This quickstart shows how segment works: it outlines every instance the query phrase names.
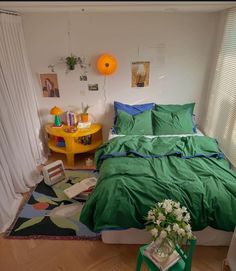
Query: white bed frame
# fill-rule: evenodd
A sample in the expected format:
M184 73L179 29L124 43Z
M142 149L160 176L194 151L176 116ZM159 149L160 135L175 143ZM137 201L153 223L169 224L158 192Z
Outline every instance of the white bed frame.
M102 231L102 241L107 244L143 244L151 242L151 235L147 231L133 228L125 230L108 230ZM229 246L234 232L228 232L220 230L215 229L207 226L204 230L200 231L195 231L194 234L197 238L197 245L212 246ZM110 130L108 140L121 135L112 134L112 130ZM197 128L197 134L193 134L194 135L202 136L204 134L199 130ZM176 135L179 136L188 136L186 135ZM146 136L149 137L154 137L152 136Z
M107 244L145 244L151 242L151 235L147 231L139 229L132 228L125 230L108 230L102 231L102 241ZM207 227L201 231L197 231L193 232L197 239L197 245L212 246L229 246L234 232L228 232L211 228L212 227Z

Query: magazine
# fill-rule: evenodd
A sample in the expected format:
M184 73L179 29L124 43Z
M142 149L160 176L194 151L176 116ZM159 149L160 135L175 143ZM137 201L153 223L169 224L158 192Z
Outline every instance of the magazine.
M152 261L160 270L161 271L165 271L167 270L172 266L181 258L177 251L175 249L174 252L169 256L164 258L159 256L155 253L154 254L154 249L152 245L150 245L145 249L144 254L144 255Z

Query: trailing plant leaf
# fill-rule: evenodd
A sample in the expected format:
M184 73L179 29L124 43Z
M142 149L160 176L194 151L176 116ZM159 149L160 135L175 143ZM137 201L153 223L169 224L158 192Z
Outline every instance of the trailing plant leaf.
M50 216L51 221L56 225L61 228L69 228L75 230L76 232L80 229L79 228L76 224L69 220L63 217L55 216Z
M36 224L40 222L44 219L44 215L43 217L35 217L30 219L23 223L16 229L14 230L16 231L23 230L21 229L27 228Z

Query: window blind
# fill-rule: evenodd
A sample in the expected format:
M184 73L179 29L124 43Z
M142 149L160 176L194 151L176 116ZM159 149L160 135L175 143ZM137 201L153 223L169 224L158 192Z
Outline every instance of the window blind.
M218 141L222 150L230 161L236 168L236 7L227 11L222 41L217 57L216 68L212 83L207 112L206 117L205 130L208 135L217 138Z

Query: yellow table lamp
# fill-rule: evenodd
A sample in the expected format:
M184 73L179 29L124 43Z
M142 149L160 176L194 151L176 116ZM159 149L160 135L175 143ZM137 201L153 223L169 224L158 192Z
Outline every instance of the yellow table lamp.
M50 114L53 115L55 115L54 124L55 127L61 127L62 125L60 120L59 115L63 113L63 112L60 108L55 106L56 107L54 107L50 110Z

